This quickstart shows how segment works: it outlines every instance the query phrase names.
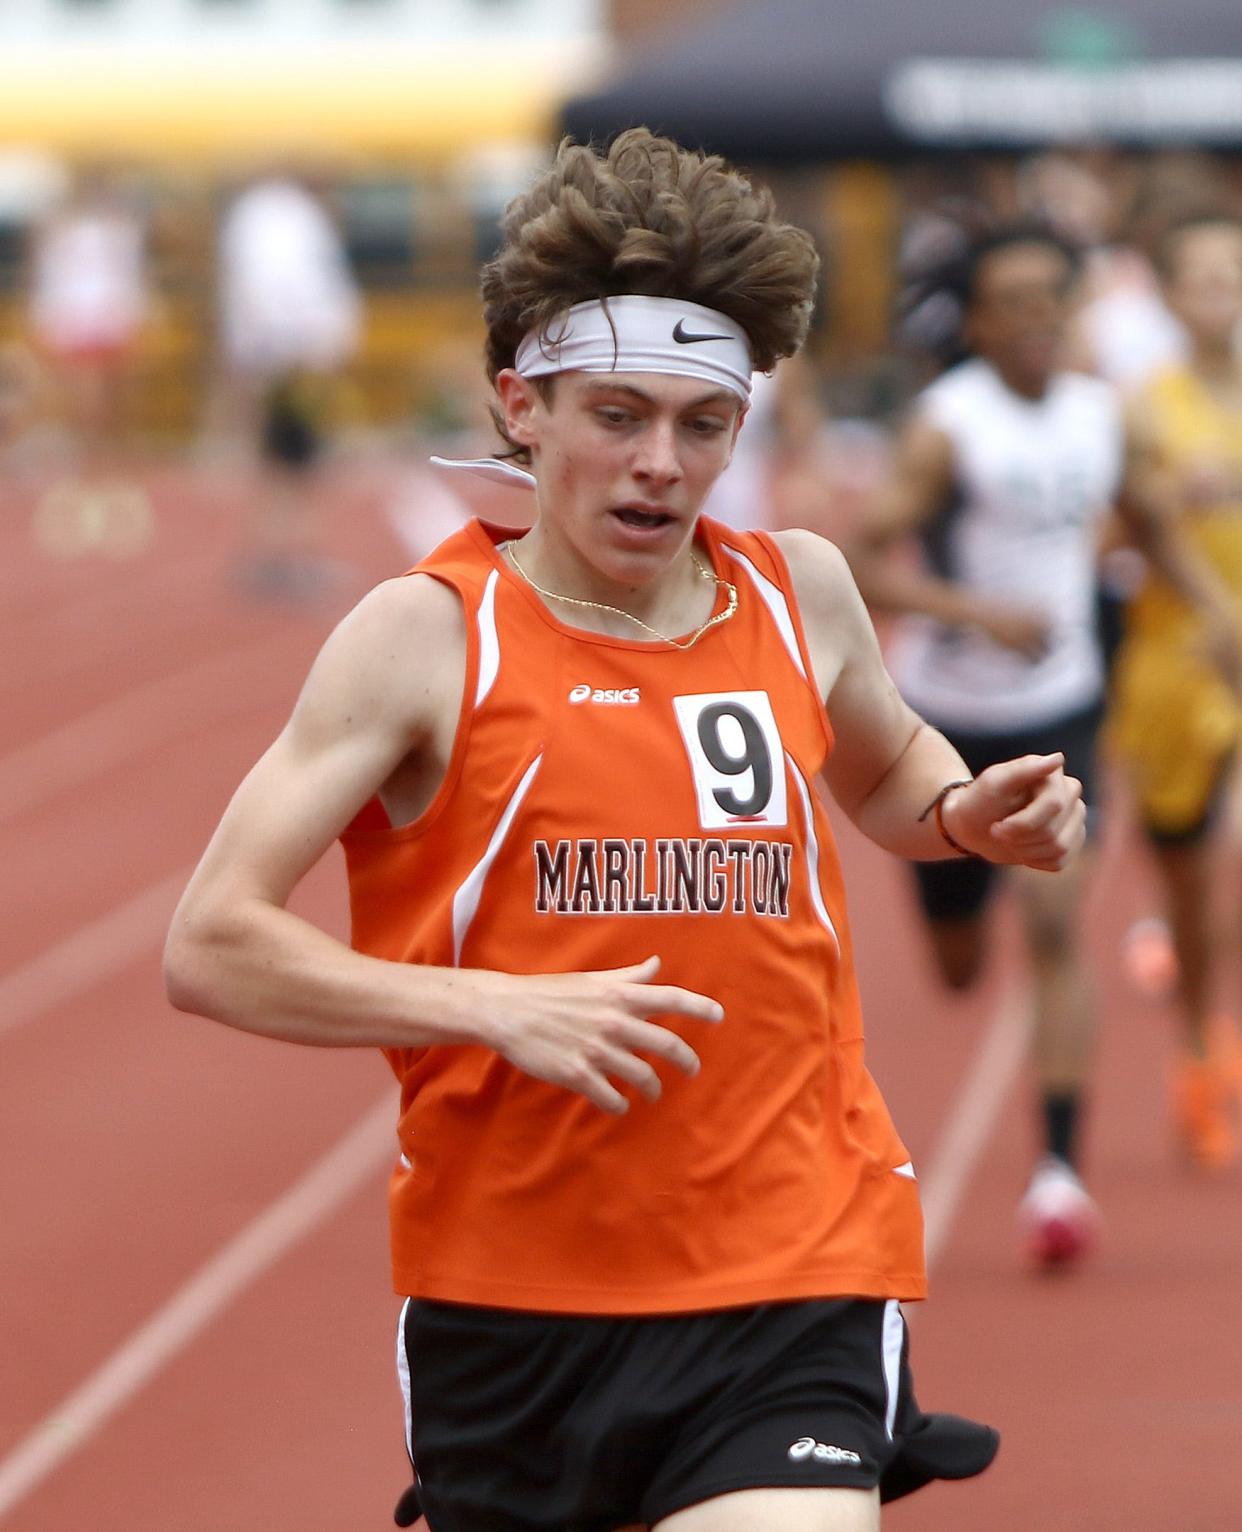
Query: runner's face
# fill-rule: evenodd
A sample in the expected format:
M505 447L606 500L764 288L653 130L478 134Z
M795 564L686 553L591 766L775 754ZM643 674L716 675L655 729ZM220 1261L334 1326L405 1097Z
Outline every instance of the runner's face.
M984 256L975 275L975 290L967 315L967 335L972 347L1018 385L1039 391L1052 377L1068 314L1073 276L1069 262L1055 247L1034 242L1005 246Z
M1231 347L1242 318L1242 230L1227 224L1191 228L1179 235L1171 253L1170 270L1166 288L1168 303L1197 343L1219 349Z
M619 580L643 580L659 573L689 540L700 509L711 486L728 463L743 413L736 395L698 379L650 374L558 373L546 399L526 380L503 374L498 382L513 438L531 447L542 521L556 530L603 573ZM515 423L510 402L516 394L524 400Z

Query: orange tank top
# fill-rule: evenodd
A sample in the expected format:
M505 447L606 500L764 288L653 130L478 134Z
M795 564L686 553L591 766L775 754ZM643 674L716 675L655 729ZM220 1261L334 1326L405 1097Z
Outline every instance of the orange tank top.
M417 566L457 590L466 610L469 663L453 755L439 794L415 824L391 829L373 802L345 833L355 947L388 960L522 972L606 969L661 955L660 980L716 997L727 1015L719 1026L666 1016L701 1056L697 1077L660 1065L664 1095L614 1118L571 1092L528 1077L483 1046L437 1046L388 1052L401 1086L400 1156L389 1187L394 1284L400 1294L533 1311L614 1314L681 1312L815 1296L923 1297L922 1217L909 1159L864 1063L861 1019L840 870L830 827L812 784L832 745L784 560L772 541L702 521L699 535L716 571L737 586L737 613L685 651L588 632L562 624L496 551L509 532L472 523Z

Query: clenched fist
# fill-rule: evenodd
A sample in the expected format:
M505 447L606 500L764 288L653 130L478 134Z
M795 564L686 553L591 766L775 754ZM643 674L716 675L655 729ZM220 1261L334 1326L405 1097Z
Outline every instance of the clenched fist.
M1060 752L1049 755L1029 755L991 766L972 781L948 793L942 807L942 821L950 837L964 848L992 862L1019 865L1047 871L1059 871L1083 845L1087 823L1080 781L1064 774L1064 756Z

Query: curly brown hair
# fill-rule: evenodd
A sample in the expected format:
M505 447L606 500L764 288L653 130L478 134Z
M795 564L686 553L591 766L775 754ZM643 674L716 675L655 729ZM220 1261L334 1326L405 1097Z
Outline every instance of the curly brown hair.
M765 372L800 347L807 334L820 262L810 235L778 218L770 191L754 187L721 158L690 151L641 127L622 133L605 152L563 140L551 168L505 209L502 250L482 270L488 378L513 365L518 344L531 329L542 328L575 303L625 294L672 297L714 308L740 324L749 337L755 369Z

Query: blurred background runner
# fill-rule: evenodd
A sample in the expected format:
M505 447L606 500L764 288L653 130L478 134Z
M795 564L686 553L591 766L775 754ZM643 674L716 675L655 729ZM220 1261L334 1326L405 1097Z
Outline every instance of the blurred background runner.
M1045 226L1011 225L979 238L946 277L963 312L961 340L969 355L924 391L899 442L894 469L857 536L854 561L861 591L875 605L906 613L891 660L894 677L910 704L950 736L975 774L1002 758L1062 750L1090 808L1098 805L1095 741L1104 705L1105 659L1096 622L1095 571L1101 528L1115 503L1131 536L1174 582L1188 610L1209 612L1213 626L1201 632L1206 664L1237 662L1232 601L1205 558L1165 522L1163 484L1124 427L1120 396L1105 382L1059 366L1077 270L1076 251ZM1094 1046L1094 1006L1083 956L1080 915L1086 861L1051 877L1016 875L1034 984L1032 1054L1044 1148L1018 1212L1031 1257L1045 1266L1074 1260L1094 1242L1097 1213L1081 1182L1079 1133ZM966 860L914 868L940 974L958 989L978 979L988 949L985 910L996 880L988 864ZM922 570L906 570L884 556L894 541L918 532L924 556Z
M340 233L323 202L304 179L288 171L265 175L241 190L224 213L219 241L219 292L221 342L229 404L258 451L262 469L247 548L239 573L244 588L258 595L299 598L320 596L335 574L324 550L322 521L327 512L316 478L339 402L332 389L358 349L362 306Z
M1002 758L1064 751L1067 771L1082 780L1089 813L1099 806L1094 757L1104 673L1093 624L1094 567L1099 529L1120 488L1124 458L1119 401L1106 383L1056 370L1076 272L1076 256L1059 236L1035 226L1015 225L978 238L943 277L962 316L961 342L969 355L921 393L899 442L892 472L860 528L851 554L860 589L870 604L904 613L891 658L893 676L909 703L953 740L974 774ZM1094 1010L1079 932L1086 858L1056 875L1015 875L1035 989L1032 1055L1043 1150L1018 1211L1023 1239L1034 1261L1050 1265L1077 1259L1094 1243L1098 1214L1080 1179L1080 1133L1093 1050ZM997 883L989 863L963 860L913 868L939 974L951 988L965 988L979 979L989 950L987 909ZM918 570L895 565L890 549L910 533L919 535L925 559Z
M1222 942L1211 853L1242 725L1237 682L1213 665L1199 616L1158 575L1150 574L1129 607L1117 668L1111 730L1133 782L1139 815L1160 871L1173 939L1184 1038L1173 1084L1173 1114L1179 1135L1193 1161L1214 1170L1233 1163L1238 1153L1237 1111L1242 1097L1242 1052L1233 1021L1221 1011L1218 973ZM1167 300L1189 342L1187 362L1155 372L1133 400L1134 435L1156 471L1168 479L1188 534L1242 609L1242 369L1236 345L1242 317L1242 228L1235 219L1208 211L1167 231L1160 248L1160 267ZM1235 934L1226 945L1237 953Z
M127 387L142 329L150 314L151 298L144 224L134 198L114 176L98 168L84 168L60 204L53 208L33 233L30 260L29 299L31 332L53 375L64 420L80 470L87 475L126 460Z

